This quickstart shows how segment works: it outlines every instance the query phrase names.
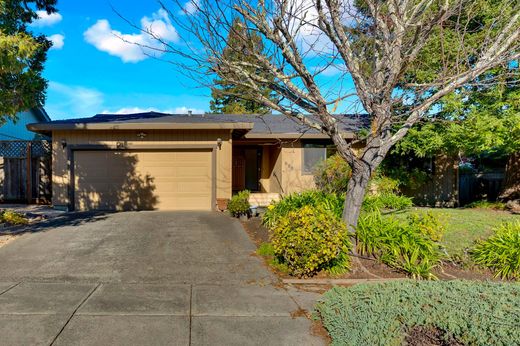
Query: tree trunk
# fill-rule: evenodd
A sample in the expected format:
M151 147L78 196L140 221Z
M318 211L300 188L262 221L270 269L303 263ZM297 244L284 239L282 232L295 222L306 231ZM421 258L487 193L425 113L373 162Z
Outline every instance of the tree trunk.
M506 202L512 200L520 199L520 152L517 152L510 155L508 162L506 166L504 183L503 185L503 189L499 196L499 200Z
M355 230L357 226L359 216L364 198L369 182L373 168L366 163L362 163L353 168L351 178L348 183L343 213L343 219L347 226L350 233L355 235Z

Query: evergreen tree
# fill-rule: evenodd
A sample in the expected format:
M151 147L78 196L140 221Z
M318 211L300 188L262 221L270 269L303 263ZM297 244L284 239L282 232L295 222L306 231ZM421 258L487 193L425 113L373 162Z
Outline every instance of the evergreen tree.
M28 30L28 25L38 18L35 10L44 10L48 13L56 13L56 0L0 0L0 124L9 119L16 119L16 113L35 107L43 106L45 99L45 91L47 83L42 76L46 54L52 43L42 35L35 35Z
M210 109L212 113L227 114L263 114L271 112L268 108L255 101L256 95L248 88L240 86L240 76L233 76L230 71L226 76L219 75L212 90L212 99L210 102ZM235 19L227 38L226 46L223 53L232 61L252 62L256 59L255 54L263 54L263 45L261 37L248 29L240 19ZM247 72L263 75L267 80L271 80L268 73L258 70L257 68L244 66L244 68L250 70ZM273 97L271 91L267 85L261 87L261 94L267 97ZM228 80L236 79L238 83L234 84L229 83ZM259 64L250 64L254 66Z

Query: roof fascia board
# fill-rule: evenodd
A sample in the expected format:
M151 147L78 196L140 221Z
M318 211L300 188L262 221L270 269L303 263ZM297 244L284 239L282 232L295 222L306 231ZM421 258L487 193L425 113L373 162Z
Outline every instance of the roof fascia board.
M169 122L163 123L153 122L135 123L137 122L125 123L110 122L110 123L42 123L35 123L26 125L28 129L35 132L63 130L153 130L168 129L191 130L215 130L238 129L251 130L254 124L252 123L239 122L235 123L175 123Z

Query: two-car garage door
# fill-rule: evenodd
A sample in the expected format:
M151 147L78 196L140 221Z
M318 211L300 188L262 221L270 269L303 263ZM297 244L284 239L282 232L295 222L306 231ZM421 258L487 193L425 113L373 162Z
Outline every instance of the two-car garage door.
M150 210L154 209L163 210L211 210L212 204L212 150L189 150L143 150L139 151L129 150L118 151L112 150L90 151L75 151L74 156L74 197L76 210Z

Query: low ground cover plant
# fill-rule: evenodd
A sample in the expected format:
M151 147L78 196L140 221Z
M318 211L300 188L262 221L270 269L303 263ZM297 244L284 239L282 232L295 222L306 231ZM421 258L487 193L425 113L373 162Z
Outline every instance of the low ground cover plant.
M520 323L520 288L517 284L467 281L406 281L377 284L361 284L349 288L337 287L326 292L317 306L318 313L332 338L332 345L385 345L421 344L421 336L436 336L437 340L429 340L431 344L448 345L520 345L520 335L517 330Z
M28 219L23 215L19 213L9 210L0 210L0 223L6 223L9 225L24 225L29 223Z
M374 256L389 266L407 273L414 278L436 279L432 271L439 265L443 255L441 246L438 241L442 236L443 227L433 215L417 213L404 220L389 217L383 218L380 212L376 211L361 216L356 233L358 240L358 253Z
M494 271L495 276L505 279L520 279L520 221L512 223L505 223L495 228L494 235L483 241L479 241L476 246L471 252L471 255L476 264L489 268Z
M348 254L350 245L345 224L336 217L331 210L318 206L306 205L297 210L291 211L284 217L277 221L270 231L270 235L274 253L279 262L287 265L290 274L299 277L309 277L324 269L334 268L337 273L342 268L347 269L349 264L349 258L343 254Z
M227 208L231 215L235 217L242 215L246 215L250 213L250 205L249 201L250 193L247 189L238 193L232 197L228 204Z

